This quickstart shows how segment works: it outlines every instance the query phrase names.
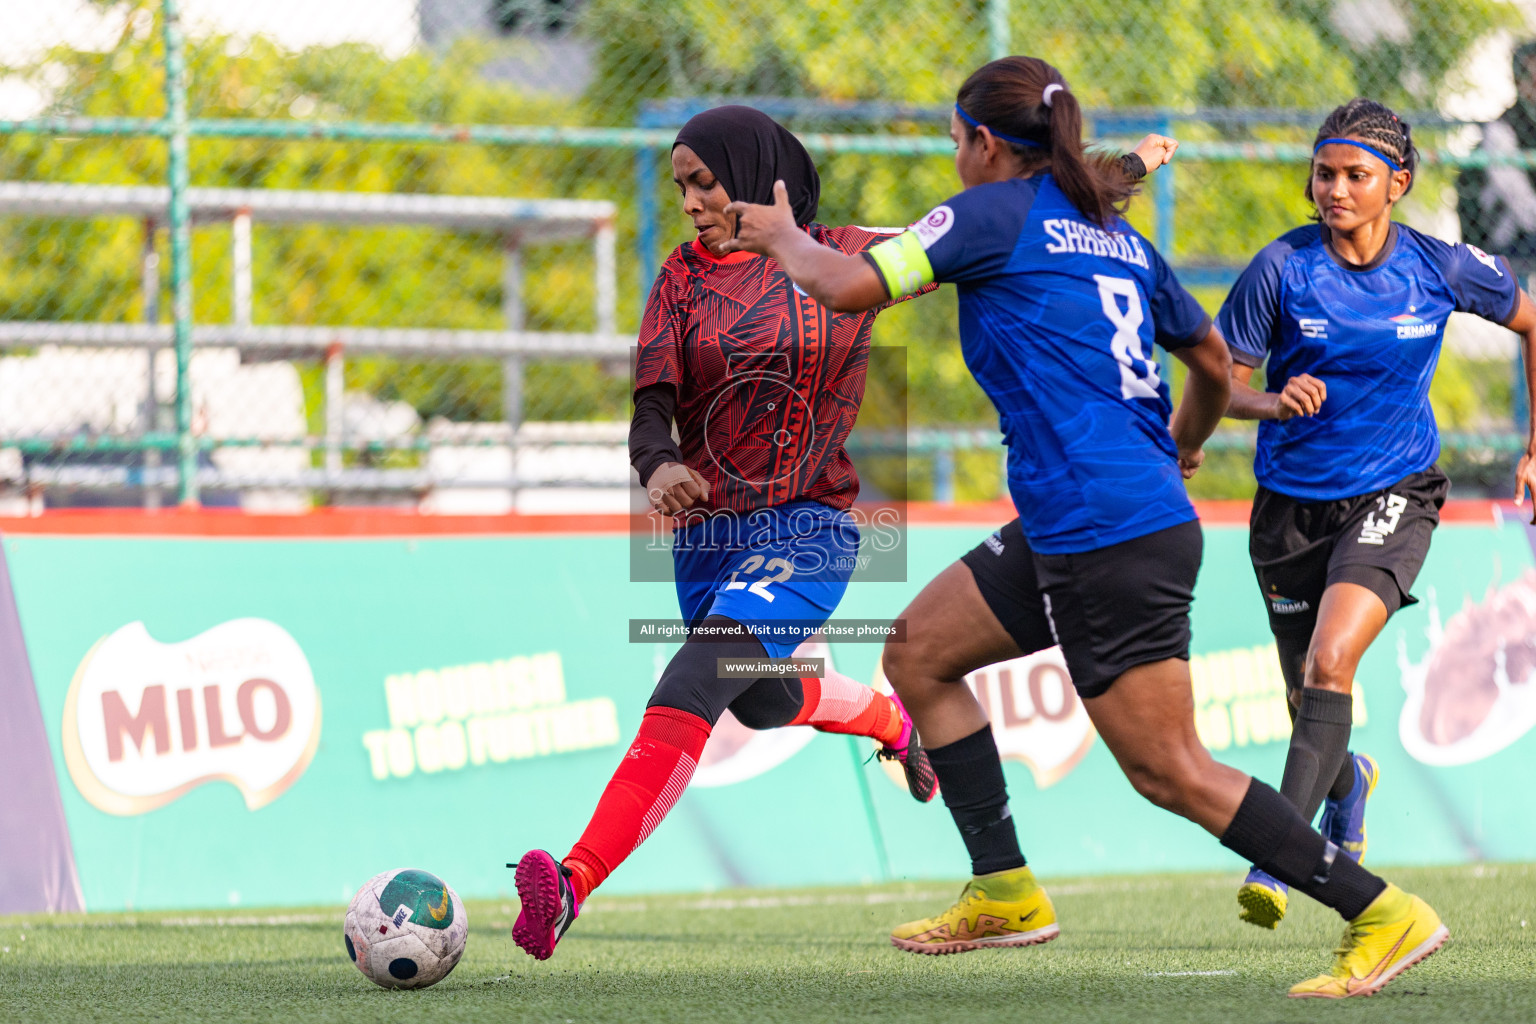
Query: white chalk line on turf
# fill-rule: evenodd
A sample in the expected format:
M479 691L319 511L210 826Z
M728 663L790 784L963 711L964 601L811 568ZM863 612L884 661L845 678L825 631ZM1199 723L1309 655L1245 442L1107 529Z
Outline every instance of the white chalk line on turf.
M1207 971L1180 971L1166 972L1158 971L1146 972L1146 977L1194 977L1217 976L1234 976L1238 973L1234 970L1209 970Z

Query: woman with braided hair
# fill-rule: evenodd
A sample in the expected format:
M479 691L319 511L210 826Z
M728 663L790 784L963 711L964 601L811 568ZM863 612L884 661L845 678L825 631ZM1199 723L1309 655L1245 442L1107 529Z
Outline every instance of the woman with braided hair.
M1216 320L1233 354L1230 418L1260 420L1255 470L1259 485L1251 513L1250 554L1276 640L1294 726L1280 791L1310 820L1324 806L1320 830L1332 845L1357 862L1366 850L1365 805L1381 774L1372 758L1348 751L1355 668L1392 613L1415 600L1409 592L1423 564L1450 484L1436 466L1440 441L1428 394L1450 312L1471 312L1520 333L1528 388L1536 389L1536 311L1505 260L1470 245L1446 243L1391 220L1395 205L1412 189L1418 157L1408 124L1379 102L1357 98L1331 112L1317 134L1305 195L1316 207L1315 223L1292 230L1265 247L1244 270ZM1288 887L1255 866L1239 891L1240 918L1273 929L1285 915ZM1528 487L1536 494L1536 433L1517 468L1517 501ZM1265 391L1250 387L1252 373L1267 360Z

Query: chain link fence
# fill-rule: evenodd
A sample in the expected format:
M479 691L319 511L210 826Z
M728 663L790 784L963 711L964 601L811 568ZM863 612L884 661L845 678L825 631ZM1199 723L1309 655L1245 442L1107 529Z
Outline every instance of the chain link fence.
M1010 51L1039 54L1062 68L1104 145L1126 147L1151 130L1181 139L1176 165L1154 176L1130 213L1213 313L1240 268L1263 244L1309 215L1300 191L1314 130L1331 107L1361 93L1394 105L1413 126L1425 163L1400 217L1435 234L1508 254L1523 274L1536 270L1536 58L1525 68L1526 7L1500 0L972 0L839 0L741 5L695 0L37 0L0 9L0 360L0 502L9 507L190 502L273 509L376 502L448 511L627 509L629 356L642 302L663 256L687 237L666 158L677 127L693 113L726 99L756 104L802 135L822 169L824 222L903 225L957 188L945 124L956 87L975 66ZM1002 484L994 415L959 359L952 297L943 293L883 314L874 343L907 348L908 498L995 498ZM1525 417L1512 334L1456 317L1433 392L1457 483L1500 490ZM1251 434L1233 427L1196 483L1207 497L1250 493Z

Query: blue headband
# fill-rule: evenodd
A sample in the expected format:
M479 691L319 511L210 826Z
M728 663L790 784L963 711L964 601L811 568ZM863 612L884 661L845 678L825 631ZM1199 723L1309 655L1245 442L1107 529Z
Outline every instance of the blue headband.
M1048 148L1041 143L1004 134L988 127L988 131L996 138L1014 144L1037 149ZM978 128L987 127L969 115L957 102L954 110L962 119L973 127Z
M1395 172L1404 169L1398 162L1381 151L1365 143L1350 138L1327 138L1319 141L1314 148L1314 156L1324 145L1335 144L1342 144L1352 146L1363 150L1375 156L1386 164Z

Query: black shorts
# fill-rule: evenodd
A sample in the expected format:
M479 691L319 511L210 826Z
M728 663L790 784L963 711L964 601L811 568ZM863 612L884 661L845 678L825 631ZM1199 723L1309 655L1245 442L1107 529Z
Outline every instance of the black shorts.
M1100 696L1123 673L1137 666L1172 658L1188 659L1191 633L1188 614L1204 545L1199 521L1192 521L1093 551L1062 555L1040 555L1031 549L1016 518L963 557L989 607L1023 652L1030 653L1060 644L1076 691L1084 698Z
M1324 502L1304 502L1259 486L1253 505L1250 522L1250 553L1259 586L1265 598L1272 632L1280 638L1309 638L1316 624L1318 606L1328 585L1350 581L1374 591L1391 613L1416 601L1409 592L1423 564L1450 482L1435 466L1384 489L1356 497Z

